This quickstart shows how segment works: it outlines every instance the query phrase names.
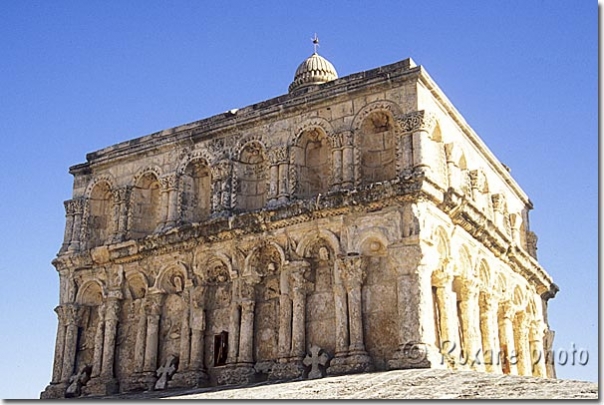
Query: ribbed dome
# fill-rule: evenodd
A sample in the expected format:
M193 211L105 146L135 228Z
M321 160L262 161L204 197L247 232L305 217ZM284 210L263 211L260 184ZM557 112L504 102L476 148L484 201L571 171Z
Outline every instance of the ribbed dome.
M329 61L315 53L312 54L312 55L300 64L296 71L293 82L289 85L289 93L300 88L310 85L320 84L337 79L338 77L337 73L333 65Z

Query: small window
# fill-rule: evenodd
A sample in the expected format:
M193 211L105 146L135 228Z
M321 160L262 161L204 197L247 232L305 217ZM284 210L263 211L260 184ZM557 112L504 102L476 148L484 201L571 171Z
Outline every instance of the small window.
M221 333L214 336L214 366L223 366L226 364L228 349L228 332L222 331Z

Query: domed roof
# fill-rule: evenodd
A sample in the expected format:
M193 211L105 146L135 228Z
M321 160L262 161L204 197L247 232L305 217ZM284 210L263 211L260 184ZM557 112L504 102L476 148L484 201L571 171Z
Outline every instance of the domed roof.
M338 77L337 73L333 65L327 60L319 55L315 52L300 64L295 73L294 79L289 88L289 92L311 85L320 84L337 79Z

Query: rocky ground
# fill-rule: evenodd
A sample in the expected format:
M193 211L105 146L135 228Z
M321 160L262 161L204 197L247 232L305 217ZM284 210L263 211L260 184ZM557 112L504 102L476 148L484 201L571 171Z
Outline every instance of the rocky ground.
M428 369L420 370L414 369L351 375L281 383L264 383L243 387L215 387L191 390L169 391L160 391L136 394L114 396L113 398L132 399L161 398L170 399L382 399L555 399L598 399L598 384L590 382L490 374L467 371L455 371Z

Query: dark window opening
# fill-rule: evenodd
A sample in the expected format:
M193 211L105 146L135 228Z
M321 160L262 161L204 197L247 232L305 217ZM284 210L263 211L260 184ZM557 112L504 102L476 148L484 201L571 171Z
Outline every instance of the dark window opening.
M226 364L228 349L228 332L223 331L219 334L214 336L214 366L222 366Z

